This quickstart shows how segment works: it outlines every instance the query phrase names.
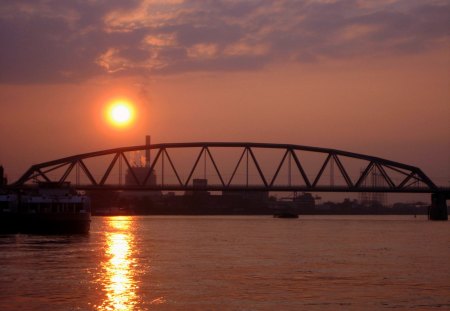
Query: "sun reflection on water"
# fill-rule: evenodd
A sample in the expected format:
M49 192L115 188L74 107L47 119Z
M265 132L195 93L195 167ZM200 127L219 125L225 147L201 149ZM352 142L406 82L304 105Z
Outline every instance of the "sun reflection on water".
M133 224L131 217L121 216L123 217L115 217L108 220L109 229L106 233L106 244L105 259L103 263L103 279L102 281L106 295L105 299L102 304L98 307L98 311L115 310L124 310L122 311L132 310L137 303L138 297L136 291L138 287L136 279L136 256L133 248L134 240L134 236L131 229Z

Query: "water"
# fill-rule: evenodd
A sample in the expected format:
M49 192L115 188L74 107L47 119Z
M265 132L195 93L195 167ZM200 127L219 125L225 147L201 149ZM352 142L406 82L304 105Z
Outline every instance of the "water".
M450 309L450 222L429 222L425 218L408 216L306 216L296 219L275 219L268 216L243 217L189 217L94 217L90 234L86 236L53 236L7 235L0 236L0 310L333 310L437 310Z

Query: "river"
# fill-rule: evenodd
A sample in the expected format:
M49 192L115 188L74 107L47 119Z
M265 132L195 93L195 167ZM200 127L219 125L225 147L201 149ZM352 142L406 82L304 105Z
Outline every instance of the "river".
M0 235L0 310L256 310L437 310L450 309L450 222L430 222L424 216L302 216L298 219L279 219L266 216L120 216L114 217L93 217L90 234L85 236Z

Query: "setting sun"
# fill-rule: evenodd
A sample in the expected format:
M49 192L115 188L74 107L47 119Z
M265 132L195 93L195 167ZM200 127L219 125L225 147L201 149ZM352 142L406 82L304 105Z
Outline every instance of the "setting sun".
M117 126L125 126L131 123L134 117L134 111L133 107L129 102L125 101L117 101L113 103L109 106L108 113L108 117L112 124L116 125Z

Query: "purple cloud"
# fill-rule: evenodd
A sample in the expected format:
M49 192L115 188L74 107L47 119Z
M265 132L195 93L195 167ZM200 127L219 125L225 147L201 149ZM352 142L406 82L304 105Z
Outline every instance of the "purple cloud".
M97 1L30 1L1 1L0 10L0 83L57 83L82 81L97 75L149 75L168 74L193 71L222 71L257 70L272 62L290 61L303 62L318 61L321 57L334 58L356 57L362 55L405 54L416 53L439 46L448 46L450 34L450 3L446 1L429 1L405 0L389 1L351 0L331 1L289 0L272 2L256 0L242 1L221 0L207 1L203 0Z

